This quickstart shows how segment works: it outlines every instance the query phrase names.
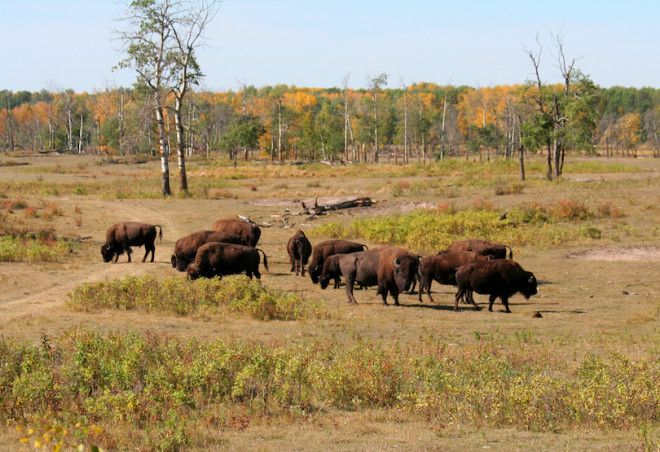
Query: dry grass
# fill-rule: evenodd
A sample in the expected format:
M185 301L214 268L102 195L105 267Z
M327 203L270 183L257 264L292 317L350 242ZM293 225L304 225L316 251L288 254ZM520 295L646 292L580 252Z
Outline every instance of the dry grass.
M190 161L190 198L161 199L158 162L98 165L93 157L54 156L25 158L30 167L61 169L27 171L27 167L0 168L0 202L22 198L28 208L0 211L0 233L35 238L40 228L63 237L92 237L70 259L37 265L18 262L0 263L0 328L12 359L34 356L32 378L12 378L12 393L1 400L26 400L20 411L34 414L0 429L0 449L14 449L22 437L32 445L52 429L49 446L58 441L125 447L166 448L180 444L202 448L286 449L293 442L323 449L382 447L469 449L494 448L574 449L587 448L652 450L658 444L657 388L647 384L657 379L659 281L649 277L652 262L567 259L573 251L659 245L660 165L656 160L614 161L597 160L567 161L566 177L553 183L542 180L542 163L532 159L524 189L517 193L515 163L483 165L450 160L434 165L358 165L334 167L323 165L239 165L237 169L220 162ZM312 220L292 215L290 222L307 233L313 227L337 224L344 230L355 222L381 222L385 232L365 241L372 247L399 225L407 238L415 222L393 222L421 205L437 206L416 222L466 227L463 234L493 231L504 239L520 237L514 250L516 259L542 281L539 295L528 301L512 298L513 314L451 311L454 288L434 285L436 304L418 303L415 296L402 295L400 308L383 308L373 289L355 292L360 305L348 307L343 290L322 290L305 278L291 276L285 245L292 229L264 228L260 245L268 254L272 272L262 275L263 288L320 301L328 316L266 322L223 305L179 315L169 309L63 309L66 295L87 282L101 301L113 298L100 288L129 276L153 283L156 302L168 298L161 292L171 278L176 278L175 293L185 293L183 277L167 261L175 240L191 231L210 227L217 218L240 214L268 224L286 208L299 210L299 201L316 196L370 196L379 201L376 206ZM155 264L102 264L98 250L108 224L129 219L163 224L165 240L157 243ZM213 373L213 382L225 381L229 392L208 393L218 386L198 384L191 363L222 364L220 348L233 353L228 374ZM417 250L441 237L442 228L427 227L407 244ZM60 405L43 405L29 392L51 387ZM75 357L85 355L107 374L89 373ZM55 203L63 213L48 220L40 215L48 203ZM239 198L209 199L207 190L226 190ZM71 375L97 385L91 396L73 390L85 387ZM52 354L43 353L42 332L49 337ZM499 215L508 210L506 227L499 229ZM402 182L400 196L392 196L395 183ZM508 194L496 195L497 183L502 184ZM145 285L134 294L144 302ZM312 239L313 243L329 237L330 231ZM29 207L36 207L36 216L24 215ZM553 228L559 239L548 241ZM294 392L290 381L302 382Z

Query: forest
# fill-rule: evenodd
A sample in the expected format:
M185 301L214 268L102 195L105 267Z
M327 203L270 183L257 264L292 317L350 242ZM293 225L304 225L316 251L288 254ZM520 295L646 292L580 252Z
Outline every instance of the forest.
M446 156L463 156L483 160L516 155L523 148L531 154L543 149L543 140L535 139L543 125L535 110L536 87L532 83L491 87L443 86L432 83L418 83L387 88L388 75L382 74L369 80L368 88L350 89L348 75L341 88L306 88L282 85L260 87L244 86L235 91L212 92L200 90L191 93L182 113L187 156L223 153L231 159L303 160L397 162L439 160ZM113 88L91 93L60 89L38 91L0 91L0 148L6 151L24 150L116 156L158 153L158 133L154 122L151 96L139 87L133 88ZM572 130L565 132L566 151L587 155L616 156L659 155L660 88L596 87L589 80L580 82L587 96L580 96L580 105L570 110ZM176 130L172 108L176 96L169 94L164 113L168 141L174 142ZM550 90L561 91L562 85L553 85Z

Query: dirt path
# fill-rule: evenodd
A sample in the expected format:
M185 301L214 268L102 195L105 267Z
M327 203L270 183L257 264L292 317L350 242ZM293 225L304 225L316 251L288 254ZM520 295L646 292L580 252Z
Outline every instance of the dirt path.
M161 273L165 264L169 269L169 261L165 258L169 255L170 247L169 242L182 235L166 210L161 211L135 203L129 206L121 202L110 203L99 201L92 201L88 207L97 208L106 212L104 218L144 219L161 225L168 240L156 244L156 263L141 263L143 248L135 249L132 264L127 264L125 255L121 257L119 264L109 264L102 262L100 258L91 260L86 256L80 256L84 263L75 269L71 269L66 278L45 273L40 275L35 271L34 278L48 278L46 288L22 295L4 302L0 304L0 325L8 323L23 316L40 314L52 309L60 308L66 300L66 295L77 286L86 282L96 282L128 275L136 276L151 273ZM94 235L95 240L103 236L103 231ZM90 247L86 247L81 253L91 253Z

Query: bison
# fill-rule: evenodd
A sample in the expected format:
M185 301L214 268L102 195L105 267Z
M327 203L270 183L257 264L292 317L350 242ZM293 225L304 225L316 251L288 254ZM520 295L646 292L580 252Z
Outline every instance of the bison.
M181 272L185 271L187 267L194 259L198 248L203 245L210 242L219 242L243 245L249 245L247 240L235 234L230 234L216 231L200 230L192 233L184 237L178 239L175 245L174 252L171 257L172 266Z
M453 242L447 249L446 251L469 251L486 256L491 256L496 259L505 259L507 256L507 248L509 251L509 259L513 258L512 248L507 245L500 244L478 239L468 239Z
M340 265L340 259L348 254L341 253L343 254L334 254L328 257L324 260L322 272L319 277L319 284L322 289L326 289L328 286L331 279L334 280L334 288L338 289L340 286L342 271ZM350 255L357 257L361 256L365 251L359 251L361 252L350 253ZM358 288L364 288L361 284Z
M221 219L216 221L213 226L213 230L227 234L235 234L242 238L249 246L256 247L261 235L261 229L253 222L240 219L230 218L232 219Z
M455 310L458 310L459 299L465 297L477 310L478 308L473 298L473 292L489 296L489 311L491 311L495 301L499 296L507 313L511 312L509 308L508 299L513 295L519 292L528 299L533 295L537 294L537 281L533 273L526 271L517 263L511 260L489 260L485 261L479 261L460 267L456 273L456 280L458 288L455 298Z
M291 272L295 271L296 276L300 275L305 277L305 266L308 262L310 256L312 252L312 245L302 230L298 230L289 240L287 244L287 251L289 255L291 263Z
M127 253L128 258L128 262L131 262L132 246L145 247L145 254L141 262L146 262L147 257L151 252L151 262L154 262L155 248L154 244L157 234L158 227L158 237L162 242L162 227L159 225L154 225L136 222L122 222L113 225L106 231L106 241L101 247L101 254L104 262L109 262L114 259L115 264L121 254Z
M387 305L387 297L388 293L393 297L395 304L399 305L398 294L409 288L418 270L419 256L414 255L401 248L388 246L362 252L347 254L338 258L338 262L341 273L346 280L346 291L349 303L357 304L353 294L353 287L356 282L365 287L377 285L378 289L377 294L382 296L383 304Z
M248 277L260 279L261 275L259 268L260 259L259 252L263 253L263 264L268 272L268 263L266 254L261 249L248 246L215 242L210 242L198 247L194 261L187 268L187 272L188 278L194 280L200 277L211 278L215 276L220 276L234 274L238 274L245 272Z
M319 282L319 277L322 271L324 260L328 257L334 254L347 254L362 251L369 248L367 246L359 243L346 240L340 240L334 239L322 242L315 246L313 250L311 260L308 267L308 272L313 283L316 284Z
M457 269L462 266L480 260L488 260L490 256L483 256L474 252L462 251L446 251L422 259L419 268L419 287L418 298L421 303L422 299L422 294L425 290L430 301L434 302L431 293L431 285L434 280L443 285L456 285L456 281L455 277Z

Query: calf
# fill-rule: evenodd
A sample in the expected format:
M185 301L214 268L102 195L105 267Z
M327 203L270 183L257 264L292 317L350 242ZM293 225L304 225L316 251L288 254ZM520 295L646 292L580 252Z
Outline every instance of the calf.
M486 256L491 256L496 259L505 259L507 256L507 248L509 251L509 259L513 258L512 248L506 245L505 245L477 239L468 239L453 242L447 249L446 251L469 251Z
M136 222L123 222L112 225L106 232L106 241L101 247L101 254L104 262L109 262L114 259L115 264L121 254L127 253L128 258L128 262L131 262L132 246L145 247L145 254L141 262L146 262L147 257L151 252L151 262L154 262L155 252L155 247L154 243L157 235L157 227L158 229L158 236L162 242L162 227L159 225L154 225Z
M228 219L221 219L216 221L213 226L213 230L227 234L235 234L242 238L248 246L256 247L261 235L261 229L253 222L239 219L232 218Z
M334 287L335 289L339 288L341 280L341 275L342 273L339 260L347 254L333 254L325 259L322 271L319 277L319 284L322 289L326 289L331 279L334 279ZM358 255L364 252L358 252L356 253L351 253L351 255Z
M517 263L511 260L489 260L480 261L465 265L459 268L456 273L456 280L458 288L455 298L455 310L458 310L459 299L465 297L477 310L478 308L471 293L475 292L480 294L489 295L489 311L491 311L495 300L499 297L507 313L511 313L508 303L508 299L519 291L527 299L537 293L537 281L533 273L526 271Z
M172 266L181 272L185 271L187 267L194 259L198 248L203 245L210 242L219 242L243 245L249 245L247 240L235 234L205 230L201 230L190 234L177 240L171 259Z
M338 258L338 261L342 276L346 279L346 291L349 303L357 304L353 294L354 283L357 283L364 287L378 285L378 293L382 298L383 302L386 306L388 293L393 297L395 304L399 305L398 294L409 288L418 270L419 257L408 252L401 248L388 246L367 251L349 254Z
M319 281L319 277L322 271L324 260L328 257L334 254L347 254L362 251L367 248L367 246L359 243L346 240L333 239L319 243L314 247L308 269L309 274L312 281L316 285Z
M287 244L287 251L289 255L291 264L291 272L295 271L296 275L305 276L305 266L307 263L312 252L312 245L302 230L298 230L289 240Z
M261 249L248 246L215 242L211 242L203 245L198 248L194 261L187 268L187 274L190 279L194 280L200 277L211 278L215 276L220 276L234 274L238 274L245 272L248 277L260 279L259 265L260 261L259 251L263 254L263 264L267 271L268 267L267 257Z
M458 268L466 264L481 260L488 260L490 257L480 255L474 252L460 251L456 252L450 251L446 251L422 259L419 268L419 285L418 300L422 302L422 294L425 290L430 301L434 302L431 293L431 285L434 280L443 285L456 285L455 275Z

